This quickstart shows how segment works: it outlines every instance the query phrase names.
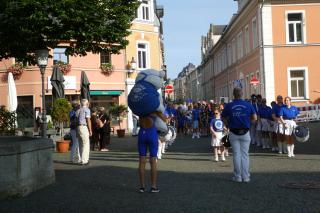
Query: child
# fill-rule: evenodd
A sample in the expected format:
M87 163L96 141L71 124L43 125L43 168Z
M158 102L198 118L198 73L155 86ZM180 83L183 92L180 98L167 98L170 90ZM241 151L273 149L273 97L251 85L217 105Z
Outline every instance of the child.
M210 125L210 131L212 135L211 145L213 148L214 157L216 162L218 162L219 161L218 156L218 149L222 150L221 151L221 160L224 161L225 161L224 148L221 143L221 140L223 136L224 125L222 121L220 115L221 117L220 111L217 107L214 111L214 113L215 117L211 120Z

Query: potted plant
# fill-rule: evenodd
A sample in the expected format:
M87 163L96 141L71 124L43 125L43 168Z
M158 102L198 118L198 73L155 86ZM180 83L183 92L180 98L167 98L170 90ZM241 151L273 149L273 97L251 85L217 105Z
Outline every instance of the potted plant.
M103 63L105 64L101 64L100 69L101 69L101 73L106 76L110 76L114 70L114 68L112 64L110 63Z
M5 75L3 75L2 80L4 82L6 82L8 78L8 74L11 72L13 76L14 80L19 80L21 77L26 68L23 64L23 63L18 62L8 68Z
M122 104L118 105L112 105L109 111L112 117L115 117L118 123L119 127L119 130L118 128L117 133L118 137L124 137L125 133L125 129L123 129L121 128L121 124L123 120L126 116L128 111L128 107Z
M69 114L72 109L71 105L67 99L63 98L59 98L54 101L53 107L51 113L51 114L53 121L59 123L60 131L60 141L57 141L57 151L60 152L67 152L69 149L70 140L64 140L63 135L63 123L65 122L69 122Z
M67 63L60 61L59 60L56 64L56 67L57 65L60 69L60 71L64 74L62 75L67 75L71 70L71 65Z

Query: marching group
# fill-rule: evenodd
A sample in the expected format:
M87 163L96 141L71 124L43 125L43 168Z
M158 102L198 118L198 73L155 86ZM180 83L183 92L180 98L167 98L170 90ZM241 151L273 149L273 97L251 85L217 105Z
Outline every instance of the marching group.
M233 180L237 182L250 182L249 163L249 150L250 144L281 154L288 154L288 157L294 157L294 141L293 132L296 125L295 120L300 112L297 107L291 105L291 98L278 95L276 101L271 101L271 106L268 106L265 98L260 95L253 94L250 99L243 100L243 93L241 88L235 88L233 92L234 100L228 104L222 103L215 104L212 100L208 103L204 101L187 105L172 106L167 108L166 113L170 115L175 122L179 134L187 134L192 131L192 139L196 138L200 138L200 134L205 136L211 133L211 145L215 161L219 161L218 154L221 154L221 160L225 162L228 149L224 144L222 139L228 137L232 146L233 153L234 173Z
M291 105L291 97L285 97L284 101L281 95L277 96L276 101L272 101L268 107L266 99L259 95L252 94L250 99L243 100L252 105L257 116L257 121L250 122L250 128L249 128L251 144L264 149L269 149L273 152L277 152L280 154L288 154L288 157L294 157L294 149L293 130L296 125L294 119L298 116L299 112L298 108ZM227 147L223 147L221 140L229 131L220 115L227 104L223 102L215 104L213 100L208 101L210 102L200 101L196 103L191 103L177 106L172 104L168 106L165 113L171 118L171 123L176 126L178 134L183 134L187 135L192 132L192 139L204 136L212 135L211 145L214 149L215 161L218 161L218 157L217 153L221 153L221 157L223 161L225 160L224 151Z

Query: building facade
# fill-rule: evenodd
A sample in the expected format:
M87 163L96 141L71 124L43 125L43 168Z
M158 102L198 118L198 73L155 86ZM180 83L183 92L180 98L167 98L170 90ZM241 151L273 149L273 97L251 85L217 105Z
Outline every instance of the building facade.
M136 73L141 70L151 68L160 70L164 64L162 26L159 15L163 15L163 7L157 7L155 0L143 0L137 11L137 18L132 22L131 35L128 36L129 44L125 49L120 51L120 54L111 54L103 53L97 54L89 53L84 57L65 56L65 46L69 44L61 44L56 48L49 51L53 58L49 59L45 74L45 87L46 109L49 113L52 106L52 88L50 82L53 66L59 62L63 62L72 66L70 72L64 75L65 81L65 93L68 100L73 100L80 99L80 81L81 71L85 71L90 83L91 106L102 106L108 109L111 104L122 104L127 105L127 96L133 86ZM35 109L42 107L41 84L41 76L38 66L27 66L20 79L15 80L18 98L18 122L19 127L30 127L34 126L35 118ZM0 83L0 105L7 105L7 83L5 78L8 68L15 64L15 58L0 61L0 78L2 79ZM128 118L124 120L123 126L131 131L132 125L131 112L129 112ZM102 71L101 67L107 64L112 64L113 68L112 72L107 74ZM137 68L130 67L133 58L137 63Z
M213 79L210 81L213 86L213 96L217 101L221 97L232 97L232 90L235 85L241 85L244 90L245 97L249 98L252 93L260 94L267 99L269 103L275 99L276 95L290 96L294 104L301 105L311 102L315 102L319 97L315 91L319 90L316 80L320 78L320 72L316 71L320 65L320 61L316 59L320 52L320 29L317 27L320 23L320 1L305 1L253 0L252 1L238 0L238 12L231 20L219 39L208 52L208 53L203 59L201 65L206 76L213 72ZM251 86L250 81L254 76L261 82L256 86ZM205 83L203 90L208 87Z

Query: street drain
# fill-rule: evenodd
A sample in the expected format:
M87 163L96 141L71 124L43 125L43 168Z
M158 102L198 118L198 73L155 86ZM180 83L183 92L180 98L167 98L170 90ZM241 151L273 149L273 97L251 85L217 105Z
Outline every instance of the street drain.
M293 182L278 184L279 187L294 189L320 189L320 182L318 181L310 181L306 182Z

